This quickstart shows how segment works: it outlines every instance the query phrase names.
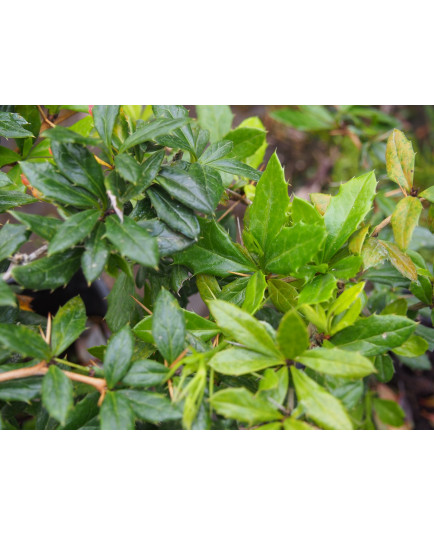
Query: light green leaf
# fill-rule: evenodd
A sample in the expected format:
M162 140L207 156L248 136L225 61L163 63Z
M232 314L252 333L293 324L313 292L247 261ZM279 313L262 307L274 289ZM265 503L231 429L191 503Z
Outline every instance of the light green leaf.
M281 320L277 334L277 343L286 360L290 360L302 354L309 346L309 336L307 328L304 322L298 313L294 309L288 311Z
M409 196L407 196L400 201L392 215L392 219L391 222L394 235L395 241L401 250L406 251L410 244L415 227L418 225L420 215L423 207L419 199Z
M332 197L324 218L325 225L328 232L325 245L324 256L325 261L331 258L345 243L356 230L367 214L372 208L372 203L375 195L376 187L376 180L374 172L371 172L352 179L341 186L338 195Z
M330 274L316 276L315 278L304 287L299 296L298 303L299 305L306 304L312 305L313 304L318 304L327 301L332 297L337 285L336 279Z
M332 305L328 310L328 315L334 315L336 316L340 314L350 307L353 303L360 295L363 291L366 282L361 282L348 288L336 299Z
M275 152L268 162L267 167L257 185L256 190L255 199L249 209L249 230L255 237L263 251L277 235L285 224L289 207L288 184L286 183L283 170Z
M296 358L296 361L318 372L345 378L357 379L362 378L375 372L376 370L371 361L359 353L346 351L336 348L316 348L305 352L300 356Z
M233 130L226 135L224 139L232 142L233 146L229 157L235 158L239 160L244 160L248 157L253 155L264 143L266 137L266 133L263 129L238 127L237 129Z
M395 268L405 277L413 281L417 281L418 277L417 274L417 270L411 258L399 249L395 244L380 240L379 239L379 244L383 247L390 261Z
M211 144L220 140L229 132L232 124L233 116L229 105L196 105L196 110L200 126L210 132L210 138Z
M87 318L85 306L80 296L76 296L70 300L58 310L53 320L52 327L51 342L52 352L54 356L58 356L72 344L81 334L85 330Z
M290 310L296 306L298 298L298 293L294 286L286 282L282 281L278 279L268 279L268 289L269 295L273 304L279 311L284 313Z
M67 416L73 405L73 388L71 380L56 366L50 366L42 382L42 401L44 406L47 410L51 417L57 420L63 425L65 424Z
M307 423L294 418L295 417L290 417L284 420L283 426L285 430L314 430L314 427L313 427Z
M283 358L272 355L267 355L244 349L231 347L215 354L208 364L219 373L236 376L252 373L268 367L284 364Z
M215 409L216 412L222 414L224 417L252 424L280 419L281 415L275 407L270 403L261 398L257 398L245 388L230 388L215 393L210 399L211 406Z
M404 357L412 358L421 356L428 350L429 346L428 342L423 338L417 335L411 335L401 346L393 348L393 352L398 355Z
M433 185L418 194L418 197L428 200L430 203L434 204L434 185Z
M267 287L267 283L264 274L260 271L254 273L249 279L246 289L246 293L244 303L243 301L242 309L253 315L259 309L260 309L264 300L264 294Z
M312 205L306 201L298 197L294 196L292 203L292 213L291 211L292 219L294 224L302 221L308 224L315 224L324 227L324 219Z
M399 427L403 425L405 421L405 414L403 410L396 402L382 399L374 398L373 401L373 406L376 413L380 421L388 425L395 427Z
M301 371L297 370L295 367L291 367L291 372L299 404L310 419L320 426L326 429L345 430L351 430L353 427L348 415L341 402L336 398Z
M367 235L370 229L369 225L364 226L353 235L350 240L348 246L349 251L355 255L360 255Z
M208 301L208 306L217 324L222 330L225 335L233 340L242 344L251 350L275 357L280 357L280 353L277 349L273 340L264 325L252 316L234 305L220 300Z
M298 130L312 132L331 129L334 124L334 118L326 108L325 106L317 105L303 105L298 107L298 110L291 108L283 108L271 113L271 117Z
M203 274L199 274L196 278L196 282L198 290L203 301L217 299L221 291L220 287L215 277Z
M412 190L413 182L415 154L411 143L400 130L394 129L388 139L386 150L386 159L387 173L390 179L396 183L408 192Z

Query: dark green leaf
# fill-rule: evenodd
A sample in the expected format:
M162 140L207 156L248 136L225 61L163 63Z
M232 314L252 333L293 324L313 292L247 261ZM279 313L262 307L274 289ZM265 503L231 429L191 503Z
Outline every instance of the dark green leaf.
M17 352L24 357L34 357L41 360L45 360L51 358L51 349L38 333L36 333L31 329L26 326L11 324L0 324L0 346L13 352Z
M203 165L212 163L223 158L231 152L233 145L232 141L218 141L220 142L214 143L207 148L198 161Z
M26 226L26 227L46 240L52 240L62 223L60 219L37 215L35 214L29 214L22 212L15 211L10 213L15 218Z
M97 404L100 394L97 392L92 392L87 395L81 400L75 406L68 414L65 425L60 429L71 430L76 430L82 427L92 419L98 415L99 409Z
M52 418L56 419L63 425L65 424L67 415L73 405L73 388L71 380L56 366L50 366L42 382L42 400L43 404Z
M11 307L16 307L16 300L14 292L12 290L6 282L0 277L0 307L10 306Z
M58 311L53 320L51 340L51 344L53 355L58 356L72 344L81 334L85 330L87 318L85 306L80 296L76 296L70 300L63 306Z
M28 378L8 381L0 383L0 400L13 401L29 402L41 392L42 378L38 377L30 377Z
M26 242L27 238L27 232L25 226L21 225L11 224L4 224L0 231L0 260L2 260L12 256L18 249L22 244Z
M331 274L317 275L314 279L305 286L299 296L298 305L307 304L318 304L329 300L332 296L335 289L336 289L337 283L336 279Z
M101 430L130 430L134 429L134 413L126 397L119 391L112 392L108 391L105 396L100 412Z
M387 354L382 354L384 355L379 355L375 357L374 363L377 370L376 376L379 381L383 383L389 382L393 377L395 370L392 358Z
M85 241L85 250L81 259L81 266L88 283L90 283L100 276L108 259L109 253L109 247L103 237L105 233L105 227L103 223L100 223L93 231L89 238Z
M175 253L183 250L189 247L189 246L195 242L181 234L174 231L162 222L158 220L150 220L146 221L137 222L139 226L148 231L151 236L156 238L159 252L161 256L171 255Z
M123 272L118 276L112 289L107 299L108 303L108 311L105 319L109 328L112 332L116 332L126 324L129 323L133 325L139 320L138 307L131 296L134 296L134 281Z
M90 137L84 136L72 130L72 128L66 128L61 126L57 126L54 128L45 130L41 135L46 138L50 139L50 140L62 143L70 143L83 145L98 146L102 144L99 139L95 137Z
M254 273L249 279L246 289L246 293L244 303L243 301L242 309L253 315L262 306L264 299L264 294L267 287L267 283L264 274L260 271Z
M33 197L23 193L16 191L4 191L0 190L0 213L5 212L9 209L36 202L38 200Z
M16 113L0 112L0 136L8 138L25 138L33 136L32 132L28 131L22 126L29 124L22 116Z
M150 236L147 231L138 225L135 221L128 217L124 218L123 224L116 215L112 215L106 221L106 234L108 238L118 249L121 254L128 257L132 260L145 266L156 267L159 260L158 247L156 239Z
M79 268L80 264L80 259L82 251L79 249L73 249L69 251L40 259L23 266L18 266L13 269L12 274L13 278L23 287L38 290L48 289L52 290L60 286L67 284Z
M155 305L154 312L152 319L152 332L155 343L159 351L170 364L177 358L184 349L186 332L184 315L178 304L177 300L167 290L163 289L159 292Z
M123 384L133 387L142 387L140 388L153 387L162 384L166 377L169 371L169 369L163 365L150 359L145 359L133 363L127 373L122 380ZM137 335L135 327L134 331Z
M153 181L157 176L164 158L164 151L158 151L150 156L140 167L140 175L137 179L137 184L129 186L124 194L123 198L127 200L135 197L142 193L147 188L148 188Z
M157 137L165 135L186 124L188 121L188 117L184 117L176 119L158 118L140 127L126 139L120 148L120 153L121 153L130 148L140 144L146 141L155 140Z
M116 171L121 175L123 179L129 182L135 186L141 177L142 173L142 168L133 157L125 153L116 156L114 160L115 161Z
M211 167L219 171L243 177L250 180L257 181L262 177L262 173L248 165L238 161L234 159L223 159L208 163L207 167Z
M120 105L95 105L92 110L92 113L95 127L104 143L110 149L113 131L113 130L117 117L119 113Z
M49 246L48 251L49 256L66 250L85 239L91 232L101 215L100 210L92 209L76 213L70 217L60 225L56 234L53 238Z
M208 364L219 373L235 376L246 374L258 371L268 367L279 365L283 364L283 359L272 354L268 355L263 354L241 348L237 348L231 347L215 354Z
M154 423L180 419L182 416L182 412L180 408L171 404L170 400L164 396L156 393L128 390L122 390L121 392L128 400L134 412L139 419L148 422L154 422Z
M104 373L107 383L109 389L113 388L126 374L130 365L134 347L134 339L130 327L126 324L122 329L113 335L108 342L104 360Z
M265 140L266 134L265 130L254 128L246 128L240 127L231 131L225 136L225 140L231 141L233 144L232 151L228 156L239 160L243 160L252 155L261 147Z

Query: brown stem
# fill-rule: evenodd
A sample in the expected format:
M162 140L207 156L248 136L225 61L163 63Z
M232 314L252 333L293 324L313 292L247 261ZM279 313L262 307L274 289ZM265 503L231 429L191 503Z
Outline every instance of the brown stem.
M241 203L241 199L240 199L236 201L218 218L217 222L219 222L222 220L231 212Z
M375 228L371 236L377 236L381 230L389 224L392 218L392 216L391 215L386 218L378 225Z
M55 127L56 125L48 119L48 118L40 105L37 105L37 107L45 123L46 123L52 127Z

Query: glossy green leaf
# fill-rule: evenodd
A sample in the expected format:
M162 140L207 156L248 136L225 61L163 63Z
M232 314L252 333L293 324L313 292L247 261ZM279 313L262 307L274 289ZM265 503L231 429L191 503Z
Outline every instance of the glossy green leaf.
M42 384L42 401L44 406L47 410L51 417L57 420L63 425L65 424L67 416L73 405L73 388L71 380L58 367L51 365L44 377Z
M311 225L300 222L293 226L283 228L278 235L267 244L266 255L266 269L271 272L285 275L291 273L295 272L306 264L314 259L317 253L321 248L326 236L325 230L321 227L316 225Z
M185 340L186 332L184 314L177 301L168 290L162 289L159 293L155 304L154 313L152 319L152 334L156 345L159 351L170 364L181 354L185 347Z
M290 360L302 354L309 346L309 336L307 328L304 322L296 310L292 309L287 312L281 320L277 334L277 343L286 360Z
M89 145L92 146L101 146L101 141L96 137L85 136L73 130L74 126L67 128L61 126L57 126L54 128L48 129L41 133L41 136L57 142L64 143L68 143L77 144L85 146Z
M23 193L16 191L4 191L0 190L0 213L5 212L10 209L29 204L33 203L37 201L37 199L33 197Z
M44 239L51 241L61 225L62 225L62 220L55 218L33 214L29 214L22 212L15 211L11 213L16 219L22 223L29 229Z
M138 222L138 225L147 231L153 237L157 240L158 248L161 256L172 255L187 248L195 242L181 234L176 232L159 220L153 219L155 220L142 221Z
M416 323L406 317L395 315L373 315L369 317L359 319L354 325L347 328L335 335L331 340L333 344L343 350L352 351L358 351L367 357L379 355L403 344L410 336L414 331L416 327Z
M312 426L307 423L294 418L290 417L284 420L283 426L285 430L315 430Z
M158 247L156 239L150 236L147 231L138 225L135 221L128 217L124 217L124 221L120 222L119 218L115 215L111 215L105 222L106 228L106 236L117 248L122 255L128 257L132 260L146 266L154 267L158 265L159 258Z
M123 196L124 199L131 199L141 194L144 190L148 188L157 176L164 158L164 151L157 151L148 158L145 161L140 167L140 174L136 180L136 184L132 184L128 187ZM124 157L127 155L121 155Z
M219 373L235 376L246 374L258 371L268 367L279 365L284 363L283 358L272 355L267 355L248 350L241 348L231 347L215 354L208 364Z
M209 221L199 218L201 230L199 242L182 253L175 255L174 259L176 263L185 265L192 269L195 274L204 273L225 277L228 272L253 272L256 268L240 251L220 225L213 220Z
M374 373L376 370L371 361L359 353L346 351L336 348L318 348L305 351L302 355L296 358L296 361L318 372L335 376L346 378L359 379Z
M17 307L16 301L15 294L6 282L0 277L0 307L10 306L11 307Z
M134 412L139 419L148 422L163 422L180 419L182 416L182 411L179 406L172 405L168 398L160 394L142 391L126 390L122 390L121 392L128 400Z
M133 363L127 373L122 380L123 384L133 387L142 387L140 388L153 387L163 383L169 371L169 369L163 365L150 359L144 359Z
M135 291L134 281L123 272L119 274L111 291L107 298L108 304L108 310L105 319L109 328L112 332L116 332L126 324L129 323L134 324L138 321L140 317L138 313L138 306L130 296L134 296L134 289Z
M285 224L289 207L288 184L286 183L283 169L275 152L268 162L267 167L257 185L256 190L255 199L249 209L249 229L256 239L264 252L266 248L277 235Z
M105 233L105 227L103 223L99 223L94 229L89 237L85 242L85 250L81 259L81 266L86 280L90 283L99 277L103 270L110 253L108 244L103 237Z
M261 398L256 397L245 388L231 388L217 392L210 398L210 402L215 411L227 418L249 423L250 425L258 423L280 419L281 415L278 411L272 404Z
M298 299L298 293L296 289L290 284L286 282L276 279L269 279L268 282L268 289L269 295L273 304L279 311L284 313L290 310L295 307Z
M324 226L324 219L312 205L306 201L298 197L294 196L292 203L292 210L291 212L293 223L301 222L302 221L308 224L314 224Z
M21 116L17 113L4 112L0 112L0 136L7 138L22 138L33 137L33 133L22 126L24 125L28 125L28 121Z
M308 417L321 427L326 429L345 430L351 430L353 427L348 415L341 402L336 398L301 371L296 369L295 367L291 367L291 372L299 404Z
M111 142L112 138L113 130L117 117L119 113L120 105L95 105L92 110L92 113L95 127L103 141L106 147L111 147Z
M273 340L264 325L252 316L234 305L220 300L208 301L208 306L217 324L222 330L224 334L232 340L242 344L251 350L271 356L280 357L280 353L277 349Z
M421 356L423 354L428 350L429 346L428 342L423 338L417 335L411 335L404 343L399 346L394 348L393 352L398 355L404 357L412 358Z
M0 260L2 260L12 256L16 252L20 246L26 242L28 233L27 232L25 226L21 225L11 224L5 223L0 229Z
M264 298L265 291L267 287L267 283L264 274L260 271L254 273L249 279L246 289L246 293L244 303L243 301L242 309L253 315L257 310L261 308Z
M394 129L388 139L386 151L386 162L388 177L408 192L412 190L413 182L415 154L411 143L400 130Z
M127 324L122 329L113 335L108 342L104 358L104 375L106 379L108 388L111 389L125 376L130 366L132 356L134 347L134 340L131 330Z
M245 300L246 295L246 291L249 280L249 278L245 277L239 277L230 283L224 286L218 298L224 301L229 302L241 308Z
M194 239L199 235L200 229L199 223L192 210L188 209L182 204L170 198L163 190L153 187L148 189L147 193L157 213L158 217L166 223L173 229L180 232L190 238Z
M11 401L18 401L30 403L31 400L38 396L41 390L42 378L38 377L32 377L28 378L20 379L0 383L0 400Z
M239 160L243 160L252 155L261 147L265 140L266 134L265 130L254 128L247 128L239 127L227 134L224 139L232 142L233 146L229 157L235 158Z
M76 296L70 300L58 310L53 320L52 327L51 344L53 355L58 356L72 344L81 334L85 330L87 318L85 306L80 296Z
M82 251L78 249L72 249L72 250L36 260L26 265L15 267L12 272L13 277L23 288L31 288L37 290L42 290L47 289L52 290L60 286L67 284L80 267L80 259Z
M158 182L169 194L183 203L189 208L203 212L206 214L212 214L217 206L223 192L223 185L219 174L208 166L201 166L198 162L189 166L188 171L179 166L162 168L158 178Z
M125 153L116 156L114 159L116 170L123 179L129 182L134 185L136 185L140 178L142 174L142 169L138 162L131 156Z
M380 421L387 425L395 427L399 427L403 425L405 421L405 414L401 407L397 403L393 401L375 398L373 400L373 406L376 413Z
M410 283L410 290L413 294L415 296L422 302L430 306L433 302L433 287L430 278L426 276L418 275L418 281Z
M374 364L377 371L376 376L379 381L383 383L388 383L393 377L395 370L392 358L387 354L382 354L384 355L379 355L375 357Z
M414 230L418 224L420 215L423 207L419 199L409 196L402 198L392 215L392 219L391 222L394 235L395 241L401 250L406 251L409 247Z
M130 430L134 429L134 422L135 420L134 413L127 398L119 391L112 392L108 391L105 396L100 412L101 430Z
M210 138L211 144L220 140L229 132L232 124L233 116L229 105L196 105L196 110L199 124L203 129L207 129L210 133Z
M43 340L41 336L31 329L29 327L17 324L0 324L0 347L6 348L8 350L19 354L24 357L33 357L42 360L48 360L51 356L51 350L47 343Z
M103 173L101 167L96 160L93 154L85 147L75 144L65 144L56 142L52 142L51 147L55 161L61 173L73 183L82 187L100 199L106 199Z
M332 257L345 243L356 230L367 214L372 208L372 202L374 198L376 189L376 180L374 172L370 172L352 179L341 186L338 195L332 197L324 218L325 225L328 232L325 244L324 257L326 261Z
M340 314L350 307L363 291L365 284L364 282L360 282L346 289L340 295L334 302L328 310L328 315L335 315L335 316Z
M199 274L196 278L196 282L198 290L203 301L205 302L208 300L217 299L221 291L220 287L215 277L203 274Z
M188 118L184 117L173 119L169 119L161 117L153 120L150 122L140 127L126 139L120 148L119 152L122 153L130 148L143 143L147 141L154 140L158 137L167 134L184 125L188 122Z
M298 303L299 305L306 304L312 305L313 304L318 304L327 301L332 297L337 285L336 279L330 274L316 276L315 278L304 287L299 296Z
M230 153L233 147L232 141L227 140L225 141L219 141L210 145L200 157L199 162L204 165L220 160L226 156Z
M357 276L357 275L361 269L363 261L361 256L355 256L351 255L340 260L330 266L330 272L336 279L345 280L351 279Z
M379 239L379 243L384 249L387 254L388 258L394 267L405 277L413 281L417 281L417 272L416 267L413 262L411 258L399 249L395 244L380 240Z
M59 253L68 249L85 239L91 232L101 215L101 211L92 209L76 213L70 217L60 225L57 232L51 241L48 250L48 256Z
M42 193L46 199L67 205L71 205L77 208L83 208L98 207L98 202L95 197L84 189L74 186L65 178L56 171L52 164L45 162L38 163L20 162L21 168L28 179L31 185Z
M206 167L211 167L218 171L243 177L249 180L257 181L262 177L262 173L248 165L235 159L223 159L211 162Z
M99 411L98 405L97 405L100 395L96 390L95 392L90 393L77 403L72 410L68 413L65 424L60 428L66 430L76 430L81 428L98 415Z

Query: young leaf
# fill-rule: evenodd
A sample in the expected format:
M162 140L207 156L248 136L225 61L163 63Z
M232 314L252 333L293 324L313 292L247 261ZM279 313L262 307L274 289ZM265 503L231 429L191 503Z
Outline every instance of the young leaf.
M76 296L70 300L62 307L58 311L53 320L52 327L51 342L52 352L54 356L58 356L72 344L81 334L85 330L87 318L85 306L80 296Z
M305 286L299 296L298 303L299 305L306 304L318 304L330 300L337 285L336 279L331 274L317 275L314 279Z
M107 147L111 149L111 143L114 125L118 116L120 107L119 105L94 105L92 112L95 127L104 143Z
M433 185L418 194L418 197L428 200L429 202L433 204L434 202L434 185Z
M121 391L108 391L105 396L100 412L101 430L130 430L134 429L134 413L127 399L122 393Z
M298 400L301 407L310 419L320 426L326 429L345 430L351 430L353 427L348 415L341 402L322 387L310 378L303 372L291 366L291 372Z
M277 357L281 356L273 340L264 325L252 316L234 305L220 300L208 301L208 306L217 324L226 336L242 344L251 350L268 355Z
M10 351L18 353L23 357L34 357L40 360L48 360L51 356L51 349L38 333L36 333L28 327L17 324L0 324L0 346Z
M91 232L101 215L101 211L92 209L76 213L61 224L56 234L53 238L49 246L48 251L49 256L66 250L85 239Z
M51 146L55 162L62 174L66 177L74 184L81 186L100 199L105 200L106 196L104 184L104 177L101 167L96 160L93 154L85 147L75 144L65 144L52 141Z
M47 410L51 417L59 421L63 425L65 424L68 413L73 405L73 388L71 380L57 367L52 365L44 377L42 384L42 401L44 406Z
M249 210L249 230L255 237L262 249L265 251L266 247L277 235L285 224L289 207L288 184L286 183L283 170L275 152L270 159L266 169L256 187L256 192L254 201Z
M267 287L267 283L264 274L260 271L254 273L249 279L246 289L246 293L244 303L243 301L242 309L253 315L255 314L257 310L261 307L264 300L264 294Z
M332 197L329 205L327 211L324 216L324 220L328 235L326 239L323 259L327 261L342 247L349 238L357 229L364 218L371 209L376 189L376 180L374 172L371 172L352 179L341 186L338 195Z
M170 364L181 354L185 347L185 340L186 332L184 315L177 301L168 290L162 289L159 293L155 304L154 313L152 319L152 333L156 345L159 351Z
M180 419L182 416L182 411L180 407L172 404L169 399L161 394L141 391L129 390L123 390L119 392L128 400L131 407L138 418L147 422L162 422Z
M47 289L52 290L60 286L67 284L80 267L80 259L82 252L80 249L72 249L72 250L54 255L50 257L45 257L37 260L26 265L15 267L12 272L13 277L23 288L31 288L35 290L42 290Z
M302 221L309 224L316 224L324 227L324 220L315 208L311 204L304 200L295 196L294 197L292 203L292 213L291 211L292 219L294 224Z
M104 375L106 379L108 388L111 389L125 376L130 366L132 355L133 355L134 343L133 335L129 326L125 325L122 329L113 335L108 342L104 358Z
M370 228L368 224L356 232L351 238L348 245L348 248L351 253L355 255L360 255L367 235L368 235Z
M290 227L284 227L275 238L271 238L267 245L266 254L266 269L271 272L284 275L295 272L309 262L313 260L320 249L326 236L324 228L320 226L306 224L301 221Z
M350 256L342 258L335 263L331 264L330 268L330 272L336 279L345 280L343 281L356 277L361 268L362 264L362 257L358 256Z
M219 391L210 398L210 402L215 411L227 418L249 423L250 425L258 423L276 420L281 418L279 411L269 402L261 398L257 398L245 388L231 388Z
M302 354L309 346L309 336L308 331L304 322L296 311L293 309L287 312L281 320L277 334L277 343L286 360L290 360Z
M416 323L406 317L394 315L373 315L366 318L361 318L353 325L341 331L332 338L331 342L336 346L343 350L352 351L358 351L368 357L379 355L403 344L410 336L414 331L416 327Z
M314 206L320 215L324 216L327 210L330 203L331 199L332 196L328 194L316 193L312 193L311 195L310 193L310 198Z
M356 379L362 378L377 371L371 361L359 353L355 352L344 351L337 348L316 348L305 352L300 356L296 358L296 361L318 372L331 375L345 378Z
M225 140L232 141L233 146L229 157L235 158L239 160L243 160L252 155L261 147L264 142L266 137L266 133L264 130L256 128L248 128L238 127L230 132L225 136Z
M407 196L400 201L392 215L392 218L391 222L394 235L395 241L401 250L406 251L410 244L414 229L418 224L420 215L423 207L420 201L416 197Z
M360 295L363 291L365 285L364 281L346 289L337 299L328 310L328 316L332 315L336 316L340 314L350 307L353 303Z
M278 279L270 279L268 282L268 289L269 295L273 304L279 311L284 313L290 310L295 307L298 299L298 293L296 289L289 283L282 281Z
M252 373L268 367L284 364L283 358L259 353L241 348L237 348L231 347L215 354L208 364L219 373L235 376Z
M233 116L229 105L196 105L196 110L200 126L210 132L210 139L211 143L219 141L228 133L231 128Z
M393 401L375 398L373 400L373 406L376 413L380 421L388 425L395 427L399 427L403 425L405 421L405 414L401 407L397 403Z
M105 221L107 238L114 244L122 255L127 257L136 262L145 266L156 267L159 260L158 247L156 239L150 236L147 231L138 225L135 221L128 217L124 217L124 221L122 224L116 215L112 215Z
M180 203L170 198L164 191L154 187L147 189L147 193L157 213L158 217L166 223L173 229L180 232L189 238L196 239L200 231L200 228L198 220L192 211Z
M396 183L401 187L408 192L412 190L413 182L415 154L411 143L400 130L394 129L388 139L386 150L386 159L387 173L390 179Z

